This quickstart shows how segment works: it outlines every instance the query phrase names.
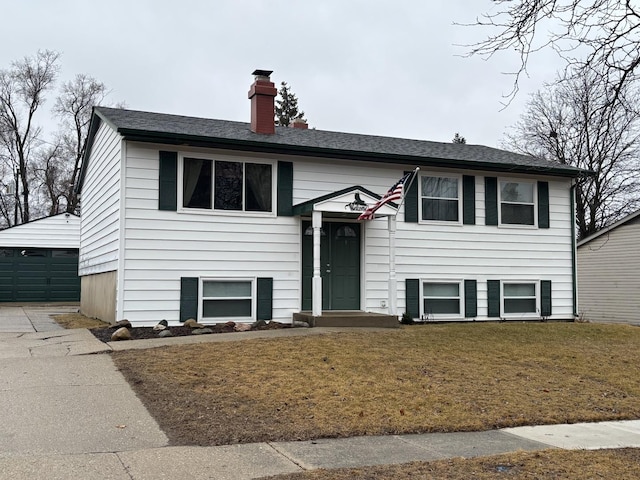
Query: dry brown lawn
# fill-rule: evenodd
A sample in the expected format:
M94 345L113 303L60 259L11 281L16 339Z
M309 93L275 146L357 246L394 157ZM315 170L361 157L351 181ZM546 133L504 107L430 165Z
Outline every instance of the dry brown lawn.
M412 326L380 332L366 331L291 338L237 341L119 352L113 354L114 360L174 445L215 445L250 442L422 432L471 431L525 425L640 418L640 327L573 323L477 323Z
M102 328L110 327L110 324L97 319L90 318L78 313L71 313L67 314L56 315L52 317L55 321L66 329L89 328L87 329Z
M461 480L506 479L510 480L551 479L600 479L635 480L640 477L640 449L621 449L598 451L573 451L549 450L531 453L518 453L471 459L454 459L431 462L418 462L407 464L352 469L324 470L316 470L308 472L268 477L273 480L361 480L378 479L401 480L425 480L436 479Z

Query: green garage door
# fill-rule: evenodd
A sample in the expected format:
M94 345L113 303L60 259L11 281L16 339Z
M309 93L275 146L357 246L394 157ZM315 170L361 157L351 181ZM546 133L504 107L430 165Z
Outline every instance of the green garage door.
M78 249L10 248L0 248L0 302L51 302L80 301L80 280L78 276Z

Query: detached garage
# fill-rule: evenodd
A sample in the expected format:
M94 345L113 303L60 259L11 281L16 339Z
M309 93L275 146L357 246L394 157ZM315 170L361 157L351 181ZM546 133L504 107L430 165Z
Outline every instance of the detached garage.
M80 280L78 276L78 258L80 231L80 218L70 214L60 214L55 216L41 219L0 231L0 302L76 302L80 300Z

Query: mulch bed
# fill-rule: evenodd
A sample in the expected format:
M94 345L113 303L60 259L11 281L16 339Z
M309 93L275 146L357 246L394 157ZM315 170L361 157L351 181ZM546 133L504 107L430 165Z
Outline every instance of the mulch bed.
M159 331L154 331L152 327L134 327L130 329L132 340L150 339L159 338ZM90 330L97 339L103 342L110 342L112 334L120 327L114 326L106 328L99 328ZM182 326L170 326L165 329L170 331L173 337L194 335L194 328ZM211 329L213 334L220 333L228 333L235 332L234 327L227 324L217 324L213 325L206 325L206 328ZM292 328L287 324L283 324L276 322L269 322L269 323L252 328L252 330L267 330L287 328Z

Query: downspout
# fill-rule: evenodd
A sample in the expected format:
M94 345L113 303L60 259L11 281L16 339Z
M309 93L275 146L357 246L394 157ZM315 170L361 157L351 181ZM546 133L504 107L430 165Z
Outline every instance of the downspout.
M570 199L571 221L572 263L572 282L573 304L573 316L575 320L578 316L577 291L578 286L577 283L577 271L576 238L575 200L576 188L577 184L573 180L570 190Z

